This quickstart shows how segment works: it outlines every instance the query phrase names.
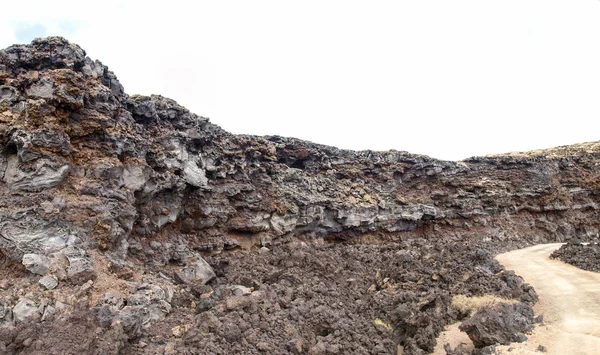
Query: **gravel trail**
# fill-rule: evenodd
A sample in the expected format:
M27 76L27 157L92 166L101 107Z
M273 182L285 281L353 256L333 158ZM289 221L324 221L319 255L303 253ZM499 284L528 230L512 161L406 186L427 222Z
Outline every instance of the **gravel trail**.
M585 271L557 260L550 260L549 255L555 250L559 248L561 243L537 245L499 255L495 258L508 269L513 270L535 288L539 296L539 303L535 306L536 314L544 314L544 324L537 326L527 342L522 344L513 344L502 348L507 350L512 347L511 354L525 354L536 353L539 345L543 345L547 350L547 354L600 354L600 273Z

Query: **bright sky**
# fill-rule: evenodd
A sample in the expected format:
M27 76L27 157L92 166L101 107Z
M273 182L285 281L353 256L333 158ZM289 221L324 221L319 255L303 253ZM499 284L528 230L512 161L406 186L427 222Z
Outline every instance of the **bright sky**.
M100 60L114 71L129 94L163 94L233 133L291 136L348 149L403 150L455 161L469 156L536 149L600 139L600 0L468 0L354 1L348 0L260 1L129 1L105 0L98 2L21 0L4 3L0 15L0 47L29 42L36 36L61 35L83 47L91 58Z

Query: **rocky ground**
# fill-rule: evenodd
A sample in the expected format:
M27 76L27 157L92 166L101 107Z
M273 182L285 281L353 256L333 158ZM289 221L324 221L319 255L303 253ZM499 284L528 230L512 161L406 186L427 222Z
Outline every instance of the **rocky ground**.
M600 245L596 242L585 244L575 242L573 243L567 243L551 254L551 258L560 260L567 263L588 271L600 272Z
M62 38L50 37L0 50L0 352L11 354L248 353L430 353L436 336L445 324L473 316L464 328L479 346L521 339L532 323L528 306L535 301L535 291L490 258L498 252L549 241L598 240L600 225L600 143L588 143L531 152L482 157L453 162L392 150L384 152L342 150L292 138L234 135L163 96L127 95L114 73L99 61L87 57L84 50ZM481 307L460 307L457 296L491 297L494 301ZM508 331L486 323L488 313L510 325ZM492 329L499 334L482 333L481 329Z
M433 241L421 238L372 242L378 237L373 235L371 241L327 242L322 240L300 241L270 248L221 253L205 258L215 271L215 278L206 284L194 283L183 285L176 275L184 263L176 262L168 267L129 268L105 266L99 269L97 279L76 287L70 283L51 291L44 291L21 265L4 260L3 271L11 272L10 282L0 291L0 304L12 313L14 326L0 327L0 347L7 354L78 354L85 353L108 354L230 354L234 353L393 354L402 349L406 355L432 352L438 334L447 324L470 318L472 310L451 304L456 295L474 296L493 295L506 300L519 300L524 308L538 300L535 291L512 272L503 270L488 251L466 243ZM478 331L473 331L474 339L480 339L482 347L503 341L489 341ZM527 329L515 330L502 328L516 337ZM533 321L533 310L525 318L530 327ZM480 324L481 320L474 317L470 324ZM514 315L506 311L502 313L514 320ZM10 322L10 316L4 316L5 322Z

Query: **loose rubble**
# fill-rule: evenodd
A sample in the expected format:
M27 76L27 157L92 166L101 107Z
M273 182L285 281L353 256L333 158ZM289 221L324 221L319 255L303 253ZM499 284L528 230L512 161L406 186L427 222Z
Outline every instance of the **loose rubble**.
M593 242L588 244L584 244L575 242L571 242L563 245L551 254L551 258L557 259L587 271L600 272L600 244L597 242Z

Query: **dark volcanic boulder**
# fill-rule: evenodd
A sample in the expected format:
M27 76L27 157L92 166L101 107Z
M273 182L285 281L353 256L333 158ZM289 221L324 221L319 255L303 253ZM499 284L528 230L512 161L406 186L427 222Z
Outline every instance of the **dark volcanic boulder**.
M466 332L477 348L481 348L496 344L501 344L506 345L512 342L521 342L527 339L523 333L530 331L532 328L534 312L530 305L522 303L515 304L499 303L489 307L485 307L480 310L472 317L463 323L459 328L462 331Z

